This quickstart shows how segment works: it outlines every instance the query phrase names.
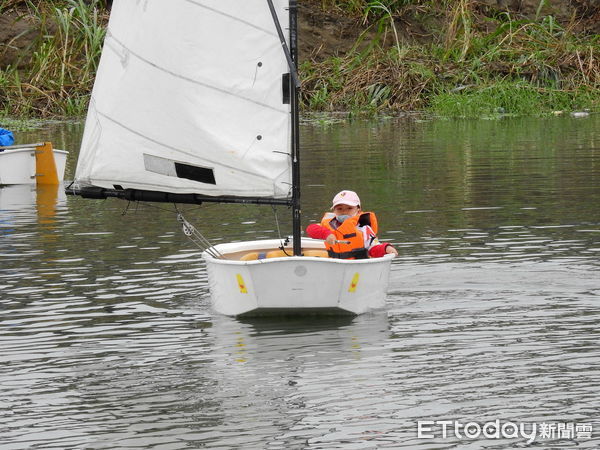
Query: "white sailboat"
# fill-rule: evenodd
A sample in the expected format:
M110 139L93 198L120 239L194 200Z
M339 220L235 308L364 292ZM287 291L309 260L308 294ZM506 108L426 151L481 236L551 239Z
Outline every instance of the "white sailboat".
M358 314L384 305L392 255L376 259L342 260L327 258L323 241L301 238L299 133L298 128L297 25L296 0L178 0L158 2L118 0L114 1L102 57L94 87L74 182L67 192L89 198L116 197L132 201L184 203L224 202L290 206L294 217L291 244L279 239L223 244L208 247L202 254L207 266L214 310L232 316L277 313ZM183 219L186 235L197 231Z

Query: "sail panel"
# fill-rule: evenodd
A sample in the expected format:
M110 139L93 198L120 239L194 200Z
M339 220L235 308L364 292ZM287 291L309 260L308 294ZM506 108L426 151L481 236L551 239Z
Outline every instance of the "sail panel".
M290 196L291 179L290 142L290 105L283 103L282 78L289 70L266 0L174 0L170 2L135 2L121 0L114 3L102 57L91 100L76 175L77 183L111 188L116 185L129 188L178 193L272 197L281 198ZM170 170L148 170L149 161L165 160L188 177L173 176ZM288 23L288 0L275 0L275 5L283 27Z

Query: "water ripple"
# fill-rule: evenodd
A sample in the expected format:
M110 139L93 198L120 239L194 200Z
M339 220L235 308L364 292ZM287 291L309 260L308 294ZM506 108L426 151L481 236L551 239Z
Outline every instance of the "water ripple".
M598 117L584 123L515 121L471 122L436 121L338 125L321 130L303 128L303 138L310 150L303 157L304 176L303 211L305 222L318 221L332 194L352 181L368 209L378 212L382 240L392 242L401 253L393 263L386 309L351 319L241 321L214 315L209 306L206 269L198 249L184 239L172 206L130 208L116 199L100 202L57 196L55 210L38 208L36 194L30 187L0 191L0 448L173 449L187 448L258 449L413 449L600 448L597 393L600 388L598 238L600 232L597 141ZM590 423L594 428L592 439L538 439L530 446L522 439L417 438L417 420L434 420ZM275 215L255 205L205 205L180 211L213 242L277 236L291 226L287 211Z

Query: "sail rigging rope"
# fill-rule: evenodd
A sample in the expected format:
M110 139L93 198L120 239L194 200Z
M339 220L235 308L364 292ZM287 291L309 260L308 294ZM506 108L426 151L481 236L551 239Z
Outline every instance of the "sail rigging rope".
M183 232L194 244L214 258L217 259L222 259L223 255L190 223L185 219L181 213L177 213L177 219L182 225Z
M277 231L279 239L282 239L279 223L277 212L275 205L272 205L272 209L274 214Z
M209 240L202 235L192 224L187 221L179 211L175 203L174 208L177 215L177 219L182 225L183 233L199 248L207 253L215 259L223 259L223 254L218 251ZM144 204L148 207L164 211L173 212L171 209L162 208L152 204ZM128 202L122 214L122 215L126 215L129 211L132 202ZM135 210L136 212L141 202L135 202Z
M283 251L286 256L293 256L289 254L288 254L285 248L289 243L290 238L289 237L289 236L284 239L282 236L279 223L276 207L275 205L272 205L273 213L274 213L275 221L277 229L278 236L281 241L281 246L280 244L279 249Z

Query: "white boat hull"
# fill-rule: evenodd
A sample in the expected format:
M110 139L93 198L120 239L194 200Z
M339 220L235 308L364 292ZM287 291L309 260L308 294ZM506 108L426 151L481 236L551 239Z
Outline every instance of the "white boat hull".
M358 260L342 260L304 256L280 257L241 262L238 255L248 252L276 249L281 245L281 240L262 240L218 245L213 247L226 257L215 258L205 251L202 255L206 262L213 309L220 313L235 316L282 314L360 314L384 306L389 277L392 255L372 259ZM302 238L302 249L324 249L323 241ZM291 247L285 250L292 254Z
M0 185L36 184L37 180L36 171L37 173L36 162L36 146L19 146L15 148L6 147L3 151L0 151ZM53 151L57 174L58 181L63 182L66 164L68 152L62 150L54 149Z

